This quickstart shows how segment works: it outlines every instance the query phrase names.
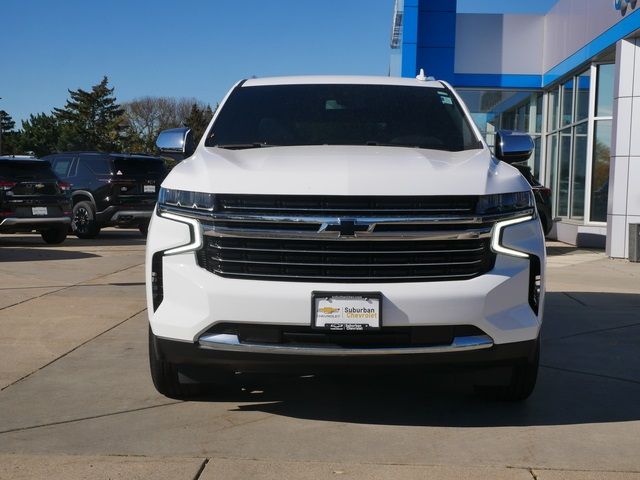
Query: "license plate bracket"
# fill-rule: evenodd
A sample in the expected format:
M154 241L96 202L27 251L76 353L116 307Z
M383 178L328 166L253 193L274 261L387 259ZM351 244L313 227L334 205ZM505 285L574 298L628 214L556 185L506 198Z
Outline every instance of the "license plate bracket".
M32 207L32 215L37 216L46 216L48 215L48 211L47 207Z
M353 332L379 330L382 325L382 294L378 292L323 292L313 291L311 301L311 325L313 329L335 332Z

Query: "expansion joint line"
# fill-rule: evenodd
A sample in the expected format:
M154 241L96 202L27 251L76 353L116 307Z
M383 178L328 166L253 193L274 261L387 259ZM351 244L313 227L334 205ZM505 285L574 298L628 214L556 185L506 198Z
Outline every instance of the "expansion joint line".
M35 373L45 368L70 354L83 346L114 329L131 319L138 315L147 310L146 307L130 316L92 337L88 339L74 347L70 350L62 354L44 365L12 382L4 387L0 388L0 392L5 390L14 385L29 377Z

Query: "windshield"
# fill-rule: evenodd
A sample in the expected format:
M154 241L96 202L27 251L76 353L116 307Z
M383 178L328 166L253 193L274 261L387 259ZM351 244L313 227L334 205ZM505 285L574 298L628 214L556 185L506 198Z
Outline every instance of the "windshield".
M0 178L7 180L19 181L30 180L35 180L39 181L44 180L53 180L57 179L51 168L49 163L45 161L9 160L0 160Z
M373 145L413 147L453 151L482 148L465 117L459 104L449 91L444 88L376 85L329 84L242 87L235 90L225 103L207 137L206 145L227 148L249 148L263 146L302 145Z

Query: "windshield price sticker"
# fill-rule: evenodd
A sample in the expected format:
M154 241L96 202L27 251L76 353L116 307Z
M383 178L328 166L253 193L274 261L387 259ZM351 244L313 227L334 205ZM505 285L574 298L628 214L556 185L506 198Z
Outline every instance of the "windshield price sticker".
M381 328L381 298L379 294L365 295L328 295L316 294L313 298L313 323L315 327L335 331L362 331Z

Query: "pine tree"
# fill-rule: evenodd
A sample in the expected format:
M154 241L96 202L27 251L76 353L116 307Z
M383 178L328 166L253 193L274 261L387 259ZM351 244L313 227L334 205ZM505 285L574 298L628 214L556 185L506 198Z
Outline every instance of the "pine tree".
M14 132L15 122L9 114L5 110L0 110L0 155L5 154L16 154L16 141L18 137L18 132Z
M15 126L15 122L9 114L5 110L0 110L0 129L2 133L12 132Z
M35 115L31 114L29 119L22 122L22 130L19 141L19 148L24 152L33 152L38 156L43 156L55 152L57 143L60 136L60 125L56 118L52 115L48 115L44 113Z
M89 150L114 151L120 149L126 127L123 117L124 111L117 102L113 93L115 88L109 88L106 75L101 82L93 86L89 92L81 89L73 91L69 89L69 98L64 108L54 108L54 113L61 126L60 138L57 145L59 150Z
M207 127L214 113L210 105L208 105L202 109L197 103L193 103L189 115L184 119L184 124L192 130L194 141L199 142Z

